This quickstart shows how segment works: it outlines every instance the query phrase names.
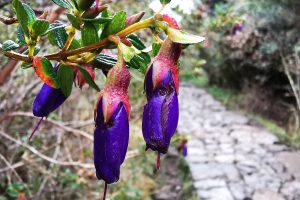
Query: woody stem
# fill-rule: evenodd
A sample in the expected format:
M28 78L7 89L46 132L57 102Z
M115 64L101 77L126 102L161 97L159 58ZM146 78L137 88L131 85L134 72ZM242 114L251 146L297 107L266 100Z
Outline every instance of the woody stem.
M103 39L96 43L70 51L63 51L63 50L59 52L54 54L46 55L45 57L50 60L55 60L57 61L66 60L68 57L84 53L93 51L106 46L112 42L107 38ZM122 39L123 38L133 33L142 29L149 28L154 25L157 20L157 19L153 18L149 18L149 19L144 20L129 26L115 35ZM32 62L32 58L29 57L15 52L13 51L4 51L1 44L0 45L0 53L1 53L8 57L13 59L30 63Z

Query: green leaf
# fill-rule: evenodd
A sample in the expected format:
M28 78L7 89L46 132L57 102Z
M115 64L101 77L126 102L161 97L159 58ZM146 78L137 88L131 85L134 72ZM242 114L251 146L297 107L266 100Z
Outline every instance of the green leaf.
M146 70L148 66L151 61L151 58L148 53L143 52L139 54L134 56L130 61L126 63L129 68L133 68L144 74L145 74ZM117 59L109 55L103 54L99 54L91 64L96 68L103 69L101 70L108 71L116 64L117 60Z
M184 44L192 44L199 43L205 40L205 38L200 36L190 34L184 31L176 29L169 27L167 30L167 34L170 39L174 42Z
M23 4L23 5L27 14L28 18L28 25L30 26L37 20L36 16L34 12L29 5L28 5L24 3Z
M78 68L79 70L82 74L84 78L84 79L89 85L90 86L99 92L100 90L100 89L94 81L90 75L84 68L79 66Z
M126 12L122 11L121 11L117 13L113 18L104 28L100 38L102 39L107 37L112 34L115 34L121 31L125 28L126 22Z
M141 53L140 51L133 47L134 46L129 47L122 43L119 43L119 47L121 50L123 54L123 57L126 62L130 62L131 59L137 54Z
M79 26L81 26L79 21L77 17L71 14L67 14L67 17L70 22L71 22L72 26L79 30L82 28Z
M51 44L54 45L55 45L62 49L64 46L67 40L68 36L64 28L60 28L58 29L54 29L54 30L49 32L48 34L48 38Z
M161 44L157 43L153 43L152 46L152 53L154 57L158 54L161 47Z
M53 82L54 83L53 87L55 88L59 88L59 85L56 78L56 74L53 67L51 63L47 58L43 57L41 59L41 67L42 65L41 72L43 77L50 78Z
M66 27L66 25L61 22L62 21L56 20L54 23L50 24L49 29L48 27L47 33L55 30L58 29Z
M23 5L19 0L13 0L12 3L14 9L18 20L21 26L23 31L26 36L29 36L28 21L29 21L27 13L24 6Z
M70 1L66 0L52 0L53 2L59 6L64 8L69 9L73 8L72 3L71 5Z
M81 45L79 41L75 39L73 39L69 48L69 50L73 50L81 47Z
M139 54L133 57L133 58L128 64L129 67L132 68L136 69L142 73L145 74L146 70L148 66L151 61L151 60L150 56L146 53L142 53L142 54ZM142 55L145 54L146 54L149 56Z
M63 93L66 97L70 96L72 89L73 82L74 78L74 72L71 66L66 65L62 64L59 67L57 74L57 80Z
M151 57L148 53L144 52L141 53L137 55L142 58L147 64L151 62Z
M160 0L161 4L167 4L171 2L171 0Z
M94 25L90 23L86 23L83 28L81 34L82 32L82 42L84 46L86 46L92 44L93 44L99 41L99 38L98 33Z
M97 18L92 19L84 18L83 21L86 22L90 22L99 24L103 24L111 21L113 19L109 17L99 17Z
M79 10L79 8L78 4L76 0L71 0L72 3L77 10Z
M33 56L34 55L35 56L39 53L40 49L40 47L36 46L35 47ZM21 54L25 55L28 55L29 50L28 49Z
M25 62L21 62L23 63L19 66L23 69L27 69L33 67L32 64Z
M45 34L49 27L49 22L45 20L37 20L33 23L32 28L35 35L40 36L44 34Z
M116 64L117 60L117 59L109 55L104 54L100 54L90 63L96 68L101 69L107 71L110 69Z
M17 31L17 35L18 41L17 41L20 45L24 46L22 45L26 45L26 43L24 33L21 26L19 25L18 24Z
M48 38L51 44L57 46L62 49L64 46L67 40L68 36L65 29L63 28L55 28L48 32ZM78 40L74 39L73 39L69 49L70 50L76 49L81 47L81 45ZM61 26L58 24L57 24L57 25Z
M140 39L135 35L131 34L132 35L127 36L127 38L133 45L133 46L139 50L142 50L146 48L146 47Z
M19 46L20 45L11 40L8 40L4 42L2 46L3 50L6 51L14 50L18 48Z
M15 182L14 182L10 184L9 184L6 190L6 192L8 195L8 196L12 198L16 198L20 192L24 192L24 191L25 188L23 184Z
M22 46L25 45L26 45L26 43L24 33L21 26L19 25L18 24L17 31L17 43Z

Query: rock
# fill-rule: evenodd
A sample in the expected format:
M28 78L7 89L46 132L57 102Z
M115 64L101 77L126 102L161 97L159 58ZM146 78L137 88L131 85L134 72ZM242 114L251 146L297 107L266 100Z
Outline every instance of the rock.
M274 145L268 145L267 147L269 151L274 152L281 152L287 150L287 147L283 145L276 145L272 144Z
M194 146L190 146L190 141L188 144L188 155L191 156L199 156L207 154L207 152L204 148L204 145L202 149L200 145L199 145L197 149L197 147L193 145ZM201 143L200 141L199 144Z
M221 170L219 166L217 164L213 163L209 163L205 164L205 163L203 164L194 164L190 165L190 168L194 178L195 180L212 179L210 178L222 177L224 174L223 170Z
M253 197L253 200L285 200L284 197L280 194L272 191L266 190L262 190L260 191L256 191Z
M246 196L245 191L244 187L245 189L245 185L240 183L230 183L229 186L230 190L232 194L235 199L244 199Z
M297 200L300 199L300 181L298 180L299 181L294 181L288 182L284 184L283 185L280 191L281 193L287 197L289 198L287 199L293 199Z
M224 116L223 119L223 123L224 125L241 124L247 124L249 121L249 119L242 115L231 112L224 112L223 115Z
M236 181L240 180L240 176L238 171L236 167L234 166L236 165L230 164L219 164L220 171L221 170L222 170L226 176L226 178L230 181Z
M216 179L205 179L200 181L196 181L194 184L195 188L200 189L206 189L204 190L215 188L226 187L226 183L224 179L218 178L214 178Z
M254 190L256 190L265 189L267 185L267 182L271 181L273 181L268 178L269 177L258 175L260 174L255 173L255 174L248 175L244 175L243 177L246 185Z
M286 167L288 172L294 175L295 177L300 178L300 152L298 151L296 152L283 152L278 155L278 160Z
M257 143L267 145L274 145L278 140L278 138L274 135L269 132L267 132L263 130L260 130L252 133L253 135L253 139L254 137L257 142Z
M224 187L222 188L214 188L210 190L197 190L197 192L201 199L217 200L234 200L228 188Z
M234 163L235 159L235 156L234 155L226 154L224 155L218 155L215 157L215 161L221 163Z
M186 158L188 163L193 164L205 163L211 161L209 162L213 161L213 157L205 155L192 155L188 154L187 158Z

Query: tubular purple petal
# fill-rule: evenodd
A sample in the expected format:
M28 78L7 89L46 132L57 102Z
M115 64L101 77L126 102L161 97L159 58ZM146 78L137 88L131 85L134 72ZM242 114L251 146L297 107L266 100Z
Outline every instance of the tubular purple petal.
M119 180L120 171L120 167L124 161L128 145L129 135L129 125L127 112L122 102L120 103L107 123L104 122L104 116L102 108L102 100L100 100L97 109L96 128L94 132L94 162L96 170L96 174L98 179L102 179L108 184L116 182Z
M60 105L62 105L67 98L65 96L60 89L56 89L51 87L46 84L44 84L35 99L32 105L32 110L34 115L38 117L47 117L49 114L50 113L57 109Z
M163 81L152 93L149 93L148 102L144 107L143 120L142 131L143 129L143 135L147 145L147 148L151 148L152 150L157 151L161 153L167 153L171 138L174 134L176 130L178 122L179 114L178 103L178 99L176 91L174 82L172 78L171 72L169 72L167 77ZM146 89L148 84L146 82ZM146 79L147 82L147 76Z

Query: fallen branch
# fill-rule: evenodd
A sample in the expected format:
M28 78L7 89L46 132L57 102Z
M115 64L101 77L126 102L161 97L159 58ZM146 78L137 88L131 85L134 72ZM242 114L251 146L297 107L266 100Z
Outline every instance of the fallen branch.
M18 22L17 18L13 17L11 18L3 16L0 16L0 22L1 22L7 25L10 25Z
M94 168L94 164L89 163L71 162L67 162L56 160L41 153L36 149L33 147L22 142L21 141L14 138L10 136L2 131L0 131L0 136L1 136L27 149L42 159L54 164L64 166L69 166L80 167L88 169L92 169Z
M37 156L44 160L45 160L56 165L64 166L68 166L79 167L87 169L94 169L94 164L90 163L72 162L66 162L57 160L47 156L41 153L36 149L33 147L14 138L2 131L0 131L0 136L17 144L27 149ZM6 171L11 170L24 165L23 161L18 163L10 166L10 167L2 169L0 169L0 173ZM129 152L128 151L126 158L126 160L129 159L139 156L140 154L137 150L133 150Z
M76 135L79 135L84 137L92 141L93 141L93 136L89 134L86 132L69 127L64 125L63 123L59 122L49 119L45 119L44 122L46 123L50 123L62 129L67 132L72 132ZM29 117L38 119L38 117L33 116L32 113L24 112L14 112L4 115L1 119L0 117L0 122L4 121L6 118L11 117L19 117L17 116L25 117Z

